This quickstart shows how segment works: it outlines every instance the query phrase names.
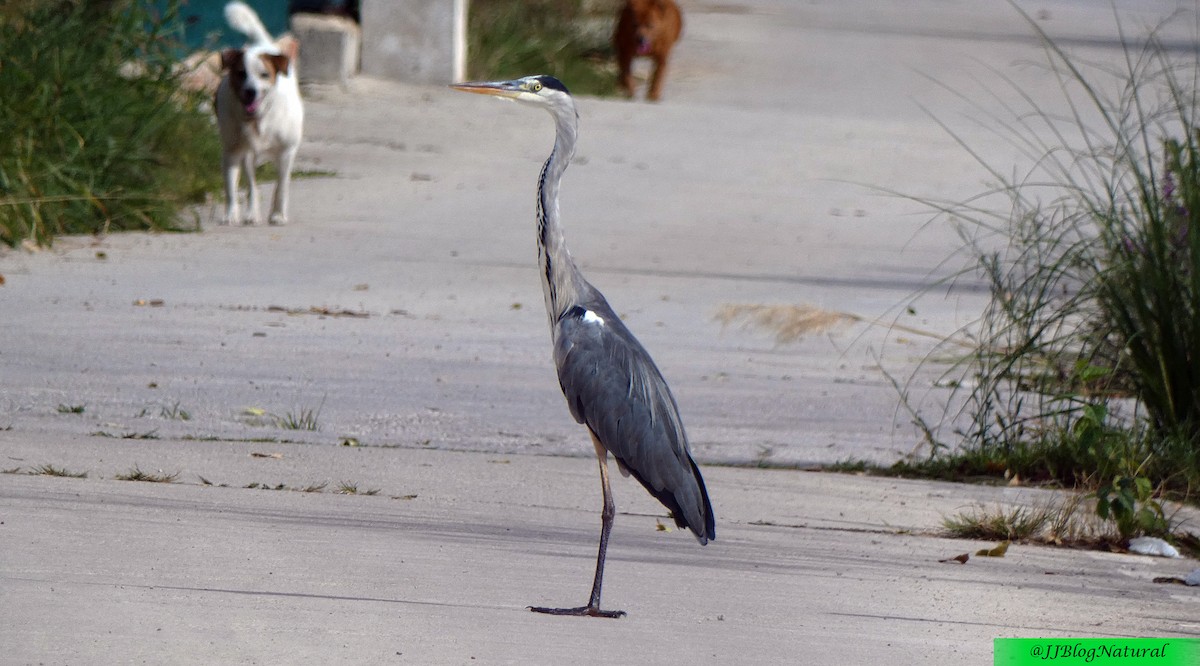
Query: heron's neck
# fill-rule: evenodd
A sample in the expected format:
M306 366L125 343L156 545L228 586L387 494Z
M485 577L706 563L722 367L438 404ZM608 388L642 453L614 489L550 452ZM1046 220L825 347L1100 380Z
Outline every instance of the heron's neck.
M562 176L574 153L576 137L577 119L573 108L554 115L556 123L556 139L554 149L544 165L539 179L537 212L539 261L544 295L547 312L552 327L566 309L579 302L581 293L586 285L566 246L559 220L558 194Z

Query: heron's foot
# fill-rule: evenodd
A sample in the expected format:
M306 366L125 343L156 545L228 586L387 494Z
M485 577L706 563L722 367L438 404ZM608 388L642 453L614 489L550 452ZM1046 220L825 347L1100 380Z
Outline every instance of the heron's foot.
M555 615L570 616L585 616L611 618L619 618L626 615L625 611L615 610L602 610L597 607L591 606L587 606L572 608L559 608L537 607L531 606L527 608L533 612Z

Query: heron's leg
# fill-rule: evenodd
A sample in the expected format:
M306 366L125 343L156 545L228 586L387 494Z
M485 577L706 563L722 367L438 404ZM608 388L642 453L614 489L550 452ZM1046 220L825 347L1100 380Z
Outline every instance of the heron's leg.
M612 498L608 469L608 452L593 434L593 441L599 463L603 494L602 527L593 587L587 606L572 608L529 607L530 611L551 614L618 618L625 615L624 611L606 611L600 609L600 603L603 573L608 542L615 515L615 504Z
M599 610L603 573L608 542L615 516L615 504L612 496L608 468L608 452L593 435L593 440L599 463L603 495L602 528L598 552L594 581L589 603L589 607ZM619 611L615 611L617 617L625 613Z

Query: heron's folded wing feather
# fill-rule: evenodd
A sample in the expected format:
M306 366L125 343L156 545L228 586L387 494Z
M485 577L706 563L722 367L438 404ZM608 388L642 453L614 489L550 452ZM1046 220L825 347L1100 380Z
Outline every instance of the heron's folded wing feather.
M687 448L686 437L673 395L650 356L606 304L589 311L577 306L560 318L555 328L555 358L560 384L575 420L588 426L604 447L656 497L675 513L677 522L690 526L700 535L705 533L711 511L698 472Z

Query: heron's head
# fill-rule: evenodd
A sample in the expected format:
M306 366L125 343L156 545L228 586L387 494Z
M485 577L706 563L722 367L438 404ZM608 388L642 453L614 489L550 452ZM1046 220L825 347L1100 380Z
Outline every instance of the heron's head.
M472 93L496 96L551 110L573 109L573 103L570 94L564 84L556 78L546 75L534 75L506 81L478 82L467 82L450 85L454 89Z

